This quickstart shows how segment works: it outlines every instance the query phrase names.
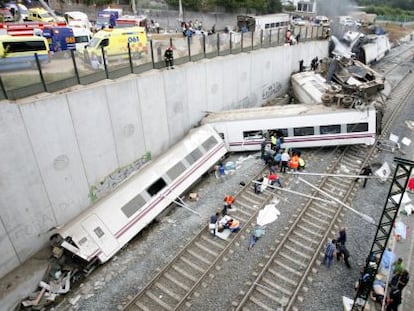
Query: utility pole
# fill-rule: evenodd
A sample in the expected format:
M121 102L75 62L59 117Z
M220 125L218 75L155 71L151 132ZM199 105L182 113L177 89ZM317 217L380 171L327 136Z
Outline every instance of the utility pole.
M389 238L390 238L395 220L398 214L400 206L404 196L411 173L414 167L414 161L404 159L395 157L394 160L397 164L396 168L390 188L374 239L362 276L359 281L359 285L351 311L363 311L371 292L374 280L381 262L383 253L387 246Z

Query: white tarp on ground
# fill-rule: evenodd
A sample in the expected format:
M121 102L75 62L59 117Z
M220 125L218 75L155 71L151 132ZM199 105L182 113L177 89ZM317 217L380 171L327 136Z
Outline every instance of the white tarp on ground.
M387 180L391 173L391 171L390 167L387 162L384 162L384 163L379 169L375 171L375 175L379 177L380 177L381 181L384 182Z
M263 209L259 211L257 218L257 224L261 226L264 226L277 220L278 216L280 215L280 211L276 208L276 204L267 204Z

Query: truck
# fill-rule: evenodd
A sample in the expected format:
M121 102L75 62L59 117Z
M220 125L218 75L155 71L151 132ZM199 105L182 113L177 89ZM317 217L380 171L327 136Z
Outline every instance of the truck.
M99 11L97 17L95 25L95 31L98 31L104 29L104 28L113 27L116 25L116 21L121 15L122 17L122 9L118 9L108 8L101 11Z
M83 53L83 58L86 63L92 63L93 61L102 63L102 49L104 52L106 61L113 59L119 60L120 59L129 57L128 50L128 43L133 58L138 58L147 52L147 40L145 28L141 27L129 27L127 28L109 28L98 31L93 37L89 44L85 46Z
M277 29L281 27L289 26L290 20L289 14L281 13L276 14L270 14L258 16L253 16L243 15L237 16L237 26L239 30L245 29L248 31L256 31Z
M75 39L76 51L80 53L83 52L84 48L90 41L92 37L92 34L90 30L82 27L71 27L73 31L74 37Z
M45 26L42 32L42 36L46 38L49 44L49 48L52 53L54 53L63 51L64 53L60 54L65 58L70 58L70 50L76 50L76 43L73 30L69 27L63 27Z

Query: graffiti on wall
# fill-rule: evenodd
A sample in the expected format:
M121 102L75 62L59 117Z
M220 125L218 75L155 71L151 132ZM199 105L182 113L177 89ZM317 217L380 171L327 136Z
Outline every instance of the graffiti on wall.
M113 172L102 180L96 184L91 186L89 190L89 198L92 204L98 199L104 196L115 189L118 186L127 178L132 174L136 172L146 163L151 160L151 153L147 152L144 156L136 160L131 164L124 167L120 168Z
M267 85L264 86L262 92L262 98L263 100L267 100L279 96L282 90L282 84L279 82L274 82L273 84Z

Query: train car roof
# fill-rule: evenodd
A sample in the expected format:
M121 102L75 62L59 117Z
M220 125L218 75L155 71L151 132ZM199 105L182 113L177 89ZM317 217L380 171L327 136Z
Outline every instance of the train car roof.
M315 115L336 112L351 112L356 110L349 108L344 108L333 106L327 106L320 104L288 104L290 105L269 106L265 107L247 108L223 111L219 112L213 112L208 115L202 120L202 124L214 123L226 121L250 120L261 119L266 119L278 117L285 117L301 115Z

